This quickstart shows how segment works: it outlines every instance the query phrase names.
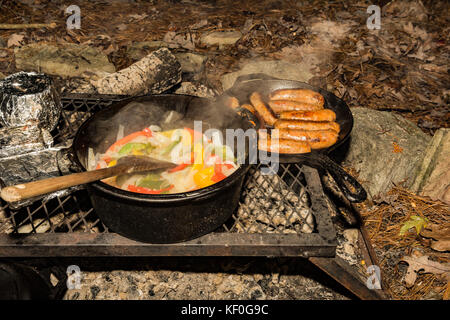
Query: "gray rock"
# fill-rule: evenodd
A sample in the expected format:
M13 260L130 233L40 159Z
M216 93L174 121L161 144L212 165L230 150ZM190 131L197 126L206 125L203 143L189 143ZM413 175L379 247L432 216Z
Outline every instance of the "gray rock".
M104 72L111 73L115 72L115 68L113 64L109 62L107 56L96 49L88 46L72 44L67 44L61 47L57 47L52 45L40 44L32 44L23 46L14 50L16 62L16 68L21 70L30 71L37 71L52 75L56 75L64 77L71 77L82 76L84 72L94 73L99 72Z
M222 47L223 47L227 45L233 45L240 39L242 35L241 32L237 31L215 31L217 32L213 32L206 34L204 34L201 38L201 42L207 45L207 46L211 46L218 45L220 49Z
M442 128L436 132L428 146L418 170L413 184L410 190L429 197L434 200L440 200L450 205L450 129Z
M365 108L353 108L354 125L348 153L345 158L344 164L355 168L359 175L359 180L372 197L388 191L395 184L404 183L405 188L411 186L415 175L416 168L426 149L431 137L421 131L415 124L399 115Z
M241 70L223 75L221 79L222 85L224 90L230 89L234 83L237 77L239 76L257 73L263 73L267 75L282 79L293 80L304 82L306 82L314 76L310 71L310 66L302 63L291 63L279 60L269 60L267 61L247 62L242 64Z
M3 48L7 46L7 44L6 40L4 40L1 36L0 38L0 48Z
M204 63L206 59L206 57L202 55L193 53L176 53L175 55L177 59L180 63L182 72L191 73L198 73L203 71L204 67Z
M127 48L127 53L128 57L134 60L139 60L144 57L149 53L162 47L168 47L166 43L162 41L145 41L141 42L134 42L131 46Z

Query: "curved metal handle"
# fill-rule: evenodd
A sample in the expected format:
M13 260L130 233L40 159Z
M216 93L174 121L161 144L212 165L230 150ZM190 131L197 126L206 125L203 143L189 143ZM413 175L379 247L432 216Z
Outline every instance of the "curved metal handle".
M333 178L341 191L347 199L351 202L355 202L357 203L365 201L367 197L367 194L365 190L362 186L354 177L349 174L327 156L319 153L309 155L312 156L307 163L313 166L320 164L320 167L326 170ZM348 186L350 186L356 191L354 192L351 191Z
M262 73L255 73L253 74L249 74L238 76L235 81L232 87L232 89L233 89L241 83L246 81L255 80L280 80L279 78L273 77L269 75Z

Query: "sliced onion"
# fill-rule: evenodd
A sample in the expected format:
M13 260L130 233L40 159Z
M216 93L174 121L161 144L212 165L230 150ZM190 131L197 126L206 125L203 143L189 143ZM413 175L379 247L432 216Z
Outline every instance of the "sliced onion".
M170 158L173 163L179 164L183 163L183 147L181 143L179 143L171 150L170 154Z
M118 133L117 134L116 141L117 141L123 138L124 136L124 127L123 125L119 125Z
M160 132L162 130L161 127L160 127L156 125L150 125L149 128L152 132Z

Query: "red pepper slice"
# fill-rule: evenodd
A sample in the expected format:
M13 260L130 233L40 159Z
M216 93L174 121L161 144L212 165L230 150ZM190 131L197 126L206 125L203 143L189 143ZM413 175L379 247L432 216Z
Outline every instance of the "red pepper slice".
M190 128L186 127L183 128L188 131L189 132L190 132L192 139L191 141L193 144L194 140L195 134L196 132L198 136L197 138L203 138L203 133L198 131L196 131ZM201 139L197 139L199 140Z
M224 168L229 169L233 168L233 165L226 163L216 163L215 166L215 170L221 172L223 171L223 167L226 167Z
M143 129L142 132L145 136L149 137L149 138L153 136L153 134L150 128L146 127L148 128Z
M191 164L184 163L182 164L181 164L167 171L170 173L180 171L184 169Z
M143 129L145 130L135 132L128 135L117 141L110 146L106 152L114 151L116 148L124 145L131 141L137 137L144 135L144 136L151 137L152 135L152 133L150 129L148 128Z
M127 189L132 192L148 194L160 194L163 192L168 191L174 187L174 185L170 185L169 187L163 189L155 190L150 189L133 185L128 185Z
M215 173L211 178L212 181L217 183L218 182L226 178L227 176L226 177L223 173L219 172L215 172Z
M228 169L234 168L234 166L230 164L225 164L227 163L223 164L223 166L224 166Z
M215 164L215 172L211 179L214 182L218 182L226 178L227 176L223 174L221 164Z

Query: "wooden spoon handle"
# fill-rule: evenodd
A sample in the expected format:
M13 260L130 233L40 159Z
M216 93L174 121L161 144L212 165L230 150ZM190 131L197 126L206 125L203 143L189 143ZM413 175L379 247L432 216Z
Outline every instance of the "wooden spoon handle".
M0 194L1 198L8 202L13 202L27 199L33 197L61 190L66 188L91 182L117 175L127 170L124 166L117 166L113 167L71 174L64 176L45 179L37 181L2 188Z

